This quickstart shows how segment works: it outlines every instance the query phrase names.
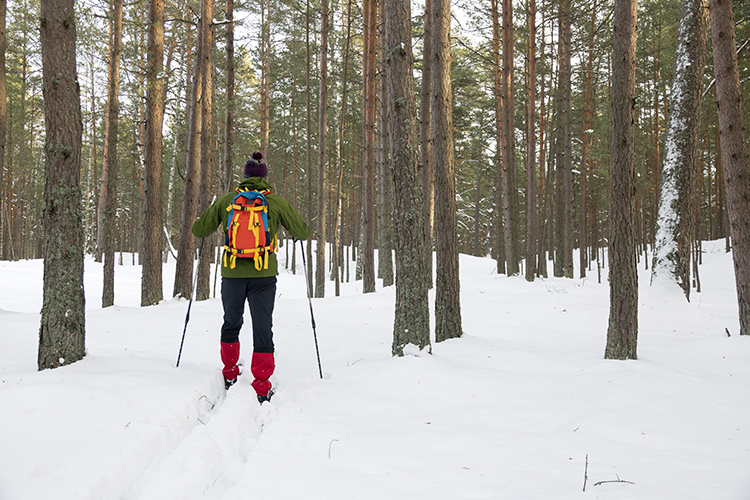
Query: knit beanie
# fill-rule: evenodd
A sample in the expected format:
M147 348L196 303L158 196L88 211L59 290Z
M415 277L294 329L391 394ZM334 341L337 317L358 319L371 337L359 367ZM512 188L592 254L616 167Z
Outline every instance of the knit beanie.
M266 163L262 162L263 156L261 153L256 151L252 154L252 158L245 163L244 172L244 178L253 177L261 177L266 178L268 175L268 169Z

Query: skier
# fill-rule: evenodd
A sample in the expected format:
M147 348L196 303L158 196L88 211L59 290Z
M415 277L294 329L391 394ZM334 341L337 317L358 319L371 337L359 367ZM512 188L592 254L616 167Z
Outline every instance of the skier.
M221 331L221 347L220 351L226 390L236 383L239 372L238 362L240 353L239 333L242 326L245 301L249 304L253 330L253 352L251 364L251 372L254 378L252 385L261 404L270 400L273 393L272 385L269 379L275 368L272 322L277 280L276 235L281 223L295 239L305 240L310 237L310 228L284 198L271 192L271 185L267 182L268 168L260 152L255 152L244 166L244 179L235 191L222 196L211 205L192 226L192 233L199 238L209 236L221 225L225 233L225 247L221 273L222 277L221 294L224 313ZM258 214L252 223L232 223L240 217L252 217ZM258 200L253 208L247 198L251 196ZM261 232L255 231L255 237L249 226L258 226ZM243 242L255 248L241 248Z

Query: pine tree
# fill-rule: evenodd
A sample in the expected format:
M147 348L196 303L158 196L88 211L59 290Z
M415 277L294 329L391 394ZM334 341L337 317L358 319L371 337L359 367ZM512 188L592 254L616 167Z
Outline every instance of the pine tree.
M85 300L83 284L83 236L80 182L82 127L80 99L76 68L76 27L73 0L42 0L40 18L46 134L45 149L45 180L42 222L44 229L44 257L43 300L39 337L38 366L40 370L70 364L82 359L85 354Z
M750 159L748 155L737 55L734 14L731 0L709 0L711 32L716 80L716 88L722 161L724 169L726 192L739 311L740 334L750 336L750 217Z
M424 240L424 212L421 177L418 173L418 135L416 105L414 95L411 12L410 0L385 0L386 52L386 68L388 91L390 145L394 191L394 226L396 265L396 299L392 353L401 357L407 344L413 344L422 349L430 345L428 291L425 277Z
M680 15L670 107L670 115L665 146L665 157L661 175L661 194L651 277L652 286L659 281L678 283L689 300L690 288L691 245L694 238L693 229L695 222L692 187L698 171L700 119L703 93L702 83L705 64L706 45L708 37L708 13L706 0L683 0Z
M605 359L637 359L638 305L638 287L636 257L634 165L635 147L634 137L637 0L614 0L613 36L610 161L610 290L610 310Z

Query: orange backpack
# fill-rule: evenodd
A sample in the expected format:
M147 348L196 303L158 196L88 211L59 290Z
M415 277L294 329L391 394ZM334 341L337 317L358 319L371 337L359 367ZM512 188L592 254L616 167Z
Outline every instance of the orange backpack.
M268 269L268 254L277 250L277 240L276 235L271 236L268 220L268 204L265 196L270 190L257 191L238 188L232 202L226 209L229 213L225 235L225 241L224 266L227 266L227 255L229 255L229 265L231 269L235 268L237 258L253 258L257 270Z

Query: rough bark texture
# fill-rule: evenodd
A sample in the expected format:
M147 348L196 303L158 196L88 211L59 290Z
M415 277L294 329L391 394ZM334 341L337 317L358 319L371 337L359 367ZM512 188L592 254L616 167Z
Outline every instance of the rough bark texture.
M234 60L234 23L233 19L234 5L233 0L226 0L225 6L227 19L226 30L226 57L227 61L226 78L226 106L224 151L224 191L228 191L232 184L232 174L234 169L232 152L233 144L234 100L235 69Z
M496 130L495 140L496 146L495 167L496 171L495 184L495 215L493 244L498 274L505 274L505 229L503 221L503 209L504 205L503 192L503 98L502 71L500 49L500 28L498 0L491 0L491 10L493 30L493 67L495 102L495 118Z
M731 0L709 0L712 47L713 48L722 161L723 165L729 221L739 309L740 334L750 336L750 216L750 163L746 141L742 97L739 78L735 32L735 23Z
M703 90L702 82L705 65L706 45L708 37L708 19L707 0L683 0L680 12L674 73L670 105L670 115L665 147L665 157L661 174L661 192L651 278L652 285L663 280L678 283L689 300L690 282L691 244L694 238L693 231L695 220L692 186L698 173L700 120Z
M394 223L396 266L396 297L392 354L402 356L407 344L413 344L422 349L430 345L428 293L425 276L424 241L424 214L421 173L418 167L419 144L413 74L413 60L411 40L411 9L409 0L385 0L386 44L385 48L388 91L390 145L394 192Z
M305 94L306 104L306 163L307 191L307 220L312 223L313 218L312 209L313 198L312 189L313 168L312 167L312 142L311 87L311 60L310 27L310 0L307 0L305 13L306 23L305 31L306 45L306 90ZM306 262L310 264L306 267L306 281L308 288L308 297L312 297L314 293L313 270L314 265L312 257L312 238L308 238L306 246L304 250L307 256Z
M113 5L112 34L113 34L109 65L108 92L108 100L105 130L104 161L102 172L102 181L101 192L102 207L100 211L100 233L102 241L98 243L102 252L104 264L103 269L103 284L102 307L108 307L114 305L114 237L116 221L117 154L119 105L120 65L122 46L122 34L123 0L114 0Z
M525 280L534 281L536 273L537 216L536 197L536 129L535 125L536 71L536 0L529 0L527 22L529 31L528 40L528 59L527 104L526 116L527 136L527 221L526 248L526 259Z
M555 276L561 276L573 278L572 207L572 133L571 82L572 78L571 57L572 53L571 40L571 9L570 0L563 0L560 5L560 30L559 53L557 135L556 144L556 199L555 222Z
M433 144L431 114L432 93L431 89L432 81L432 40L433 36L432 5L432 0L425 0L422 72L420 108L420 160L422 167L425 214L425 251L426 273L428 281L428 287L432 289L433 267L433 244L435 208L434 203L434 183Z
M196 30L196 49L188 115L188 129L186 145L186 172L184 182L184 193L182 201L181 227L175 277L173 296L180 296L184 298L191 298L193 291L193 269L196 238L192 235L191 228L198 215L198 191L200 184L200 148L201 112L198 97L201 93L202 77L200 69L202 37L203 37L202 22L199 20Z
M3 204L5 199L4 194L4 181L3 172L5 168L6 137L7 129L7 92L6 69L6 61L7 39L6 32L7 0L0 0L0 258L4 257L5 227L5 222Z
M502 24L503 28L503 51L502 84L503 106L502 114L503 140L503 202L505 249L508 275L519 275L519 263L520 259L519 244L519 233L515 157L515 108L514 85L513 44L513 17L512 0L503 0Z
M213 49L215 44L213 31L214 5L213 0L202 0L201 5L202 31L203 29L200 67L202 75L201 95L200 99L201 109L200 158L200 167L201 171L198 198L198 213L203 213L211 203L212 184L211 180L215 172L215 131L213 109ZM196 301L202 301L210 298L210 261L213 250L213 244L216 240L214 236L208 236L204 244L199 260L196 283Z
M613 35L610 164L610 249L609 253L610 269L610 310L605 359L637 359L638 305L638 289L636 259L634 159L635 78L636 56L636 32L637 0L615 0Z
M379 102L378 125L378 198L380 235L379 240L379 258L378 273L384 287L394 285L393 250L393 187L390 167L388 147L387 98L387 88L384 53L385 35L383 23L385 2L382 0L377 4L380 16L378 39L379 38L378 62L379 66Z
M435 181L435 212L436 266L437 272L435 282L436 293L435 300L435 334L437 342L459 337L462 333L460 299L459 262L459 252L457 234L452 99L450 37L450 27L451 17L450 0L432 0L433 39L432 44L432 126Z
M375 229L375 163L376 77L376 45L377 23L377 3L372 0L364 0L363 18L363 36L364 42L363 65L363 194L364 198L363 211L363 251L360 255L362 262L363 293L370 293L375 292L375 268L374 263Z
M162 133L165 87L163 76L164 28L164 0L151 0L149 4L149 32L147 56L146 139L144 150L145 169L144 184L145 189L142 263L141 306L157 305L163 298L162 281L162 241L163 237L162 182L162 152L163 146Z
M80 181L82 126L79 87L76 70L76 30L73 0L41 0L40 27L43 71L43 87L46 133L44 202L42 210L44 265L43 288L43 302L39 335L38 369L54 368L80 360L85 354L85 300L83 284L83 236Z
M318 137L318 197L317 252L315 276L315 298L325 298L325 283L326 279L325 272L326 226L326 210L327 184L326 179L327 99L328 49L328 29L329 21L328 0L322 0L321 24L320 59L319 103L318 110L319 114Z

